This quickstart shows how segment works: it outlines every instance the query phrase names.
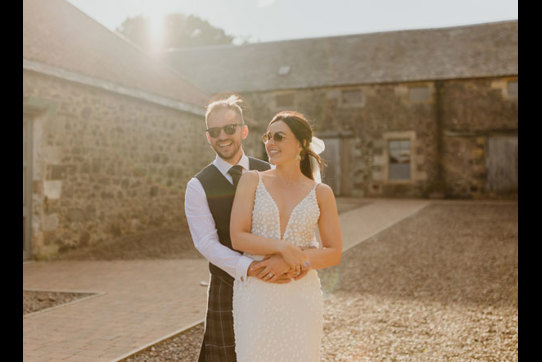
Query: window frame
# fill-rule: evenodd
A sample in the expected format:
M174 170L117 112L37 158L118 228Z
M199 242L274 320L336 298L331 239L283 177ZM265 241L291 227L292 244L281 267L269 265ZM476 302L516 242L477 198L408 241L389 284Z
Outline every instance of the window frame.
M388 176L388 181L392 182L403 181L401 182L408 181L412 181L412 143L410 138L399 138L395 139L387 139L387 146L388 156L387 160ZM398 147L397 150L401 153L408 149L408 178L391 178L392 165L404 165L405 163L400 162L392 163L392 143L398 143ZM408 147L404 148L402 147L404 142L408 142Z
M383 170L383 179L386 184L413 184L419 175L416 174L416 162L415 157L416 135L415 131L403 131L401 132L388 132L383 135L383 139L385 143L385 147L383 147L383 155L384 159ZM389 175L390 157L389 141L410 141L409 153L410 157L409 165L410 165L409 173L410 179L390 179Z

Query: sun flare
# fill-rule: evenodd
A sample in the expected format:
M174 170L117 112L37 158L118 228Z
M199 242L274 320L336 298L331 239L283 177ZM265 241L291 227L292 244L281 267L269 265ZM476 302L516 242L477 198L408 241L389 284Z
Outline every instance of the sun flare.
M150 16L149 25L149 29L151 36L152 40L161 40L164 35L164 16L161 14L154 14Z

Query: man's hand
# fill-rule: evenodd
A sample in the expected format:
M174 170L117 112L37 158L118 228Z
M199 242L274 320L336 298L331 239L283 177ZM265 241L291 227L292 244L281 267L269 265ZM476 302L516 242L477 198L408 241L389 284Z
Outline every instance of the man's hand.
M310 269L310 267L304 266L300 268L290 268L288 265L280 255L272 255L267 257L260 261L256 261L252 262L247 273L247 276L255 277L263 281L275 283L284 284L294 280L298 280L304 277Z
M262 261L256 261L251 264L247 273L247 276L252 276L257 278L263 281L282 284L290 282L292 277L289 274L290 268L288 265L280 255L273 255L265 257Z

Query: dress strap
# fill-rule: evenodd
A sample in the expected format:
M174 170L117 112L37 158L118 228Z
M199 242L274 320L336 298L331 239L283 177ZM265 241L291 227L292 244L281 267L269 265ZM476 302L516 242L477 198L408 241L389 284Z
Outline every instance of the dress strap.
M317 187L320 183L317 182L317 184L316 182L311 192L312 193L314 194L314 199L318 204L318 199L316 193L316 189Z

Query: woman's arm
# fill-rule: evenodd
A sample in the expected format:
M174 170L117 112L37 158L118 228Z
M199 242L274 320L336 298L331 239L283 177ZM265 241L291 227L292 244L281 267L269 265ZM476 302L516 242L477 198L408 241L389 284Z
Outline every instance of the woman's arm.
M342 238L335 197L331 188L325 184L318 184L316 191L317 198L320 210L319 227L320 238L322 243L322 248L315 248L305 249L304 253L308 256L311 269L321 269L339 264L342 253Z
M233 248L240 251L255 255L259 255L280 254L289 265L292 266L303 264L307 258L301 250L284 240L267 238L260 236L251 233L252 219L252 214L254 203L255 193L258 182L258 174L255 172L247 172L240 178L232 207L230 225L230 234Z

